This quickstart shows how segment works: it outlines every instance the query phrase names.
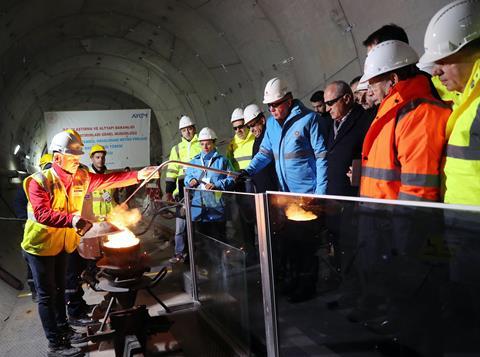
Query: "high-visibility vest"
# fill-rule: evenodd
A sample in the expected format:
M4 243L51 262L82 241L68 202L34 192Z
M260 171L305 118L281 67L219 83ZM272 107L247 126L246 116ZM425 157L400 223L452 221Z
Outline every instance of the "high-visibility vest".
M446 189L444 201L447 203L480 205L480 82L480 58L475 63L471 74L457 107L453 111L448 121L446 134L448 139L445 168L444 167Z
M34 180L47 191L50 197L51 208L56 211L73 214L79 214L82 210L83 201L89 185L89 180L88 170L80 167L72 178L72 184L67 192L62 182L55 172L53 167L36 173L26 178L23 183L26 194L29 200L27 208L28 218L25 225L24 235L21 247L27 252L34 255L45 256L55 256L64 250L68 253L73 252L78 245L80 238L76 233L74 228L59 228L47 226L36 221L28 192L29 183Z
M248 166L252 158L253 146L255 139L254 135L249 131L244 139L240 139L236 134L230 142L226 150L226 157L231 163L235 171L240 171L238 170L244 169Z
M413 78L401 81L395 85L381 103L378 112L367 133L362 147L362 171L360 195L366 197L389 199L440 201L440 173L446 141L445 134L445 126L451 111L448 105L435 99L431 94L428 79L421 74Z
M432 76L431 80L439 95L442 100L446 102L451 102L452 104L452 109L455 109L458 105L461 100L461 93L460 93L456 91L449 91L443 84L440 80L438 76Z
M82 217L92 220L100 220L105 218L111 211L116 204L113 199L115 189L103 189L101 190L97 190L86 194L85 196L82 213ZM90 172L95 173L95 172L90 166L89 170ZM106 170L105 174L109 172Z
M170 153L169 160L173 160L185 162L189 162L197 155L201 152L201 148L200 144L198 140L198 136L195 134L193 138L189 141L182 137L181 142L174 146L172 148ZM177 183L177 180L183 180L185 176L185 168L180 165L176 164L169 164L167 169L166 180L167 181L173 182ZM173 193L174 195L178 194L178 185L176 185L176 189Z

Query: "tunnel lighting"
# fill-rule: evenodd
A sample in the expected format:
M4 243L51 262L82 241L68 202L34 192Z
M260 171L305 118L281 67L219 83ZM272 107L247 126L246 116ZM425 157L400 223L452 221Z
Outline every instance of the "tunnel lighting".
M14 150L14 155L15 155L19 152L20 148L20 145L17 145Z
M27 155L24 157L28 160L30 160L30 157L31 156Z

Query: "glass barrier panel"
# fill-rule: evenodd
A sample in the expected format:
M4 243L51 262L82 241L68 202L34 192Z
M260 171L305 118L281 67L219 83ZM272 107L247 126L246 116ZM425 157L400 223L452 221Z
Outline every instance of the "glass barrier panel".
M415 356L480 355L478 340L480 333L480 208L456 207L439 204L408 203L404 205L327 198L322 197L281 194L267 194L267 204L275 305L279 355L284 356L373 356Z
M189 189L190 199L190 214L192 225L193 256L198 300L205 317L237 344L249 351L265 352L265 334L260 266L259 262L257 228L255 204L255 195L249 194Z

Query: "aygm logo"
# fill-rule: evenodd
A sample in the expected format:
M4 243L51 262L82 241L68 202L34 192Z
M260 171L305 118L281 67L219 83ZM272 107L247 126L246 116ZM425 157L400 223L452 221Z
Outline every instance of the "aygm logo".
M133 114L132 114L131 118L142 119L149 117L147 113L135 113Z

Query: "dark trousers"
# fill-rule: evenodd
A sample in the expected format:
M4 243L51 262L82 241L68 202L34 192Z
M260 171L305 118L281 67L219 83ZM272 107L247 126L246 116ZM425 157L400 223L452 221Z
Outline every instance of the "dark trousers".
M34 283L31 269L28 263L27 253L26 252L22 250L22 255L26 263L27 267L27 283L29 287L32 294L32 299L36 299L36 292Z
M75 318L79 318L84 312L87 304L83 298L84 292L82 288L82 282L81 275L87 266L87 260L83 258L79 255L77 249L75 251L67 255L66 283L65 284L65 302L67 306L68 316Z
M59 335L59 331L58 327L66 324L66 312L64 299L66 264L66 253L62 252L55 256L39 256L26 253L25 255L32 272L35 287L37 291L38 303L38 309L42 325L47 338L51 343L55 343L58 339Z

